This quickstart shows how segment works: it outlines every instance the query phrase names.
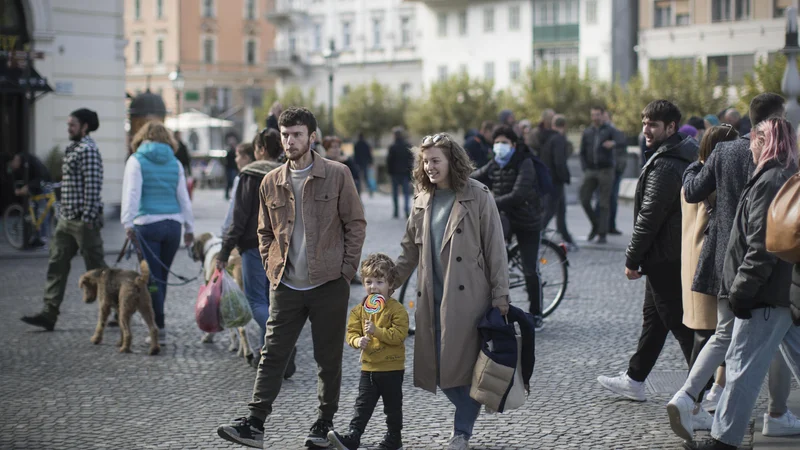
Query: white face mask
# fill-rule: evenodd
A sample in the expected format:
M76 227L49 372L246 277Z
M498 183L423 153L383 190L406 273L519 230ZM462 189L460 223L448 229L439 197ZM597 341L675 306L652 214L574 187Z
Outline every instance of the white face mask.
M510 154L512 150L511 144L507 143L494 143L493 150L494 154L502 159L506 158Z

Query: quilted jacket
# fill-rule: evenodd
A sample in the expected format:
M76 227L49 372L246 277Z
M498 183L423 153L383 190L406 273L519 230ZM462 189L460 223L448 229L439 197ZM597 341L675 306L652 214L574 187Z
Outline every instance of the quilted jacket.
M727 248L723 271L723 277L720 298L729 300L736 317L749 318L749 310L772 306L789 307L789 292L792 276L792 264L781 260L766 250L766 225L768 208L779 190L792 175L798 171L796 165L786 169L776 160L772 160L756 172L747 184L740 200Z
M511 159L505 167L501 168L494 159L473 173L471 177L488 186L494 197L498 210L508 218L513 230L539 230L541 220L541 200L538 193L536 173L529 149L523 145L519 145Z
M680 263L680 255L682 222L680 198L682 186L682 175L689 164L697 159L698 145L694 139L684 133L675 133L666 140L650 158L642 169L639 177L634 200L634 228L630 242L626 251L626 267L632 270L640 270L646 274L649 265L669 262Z

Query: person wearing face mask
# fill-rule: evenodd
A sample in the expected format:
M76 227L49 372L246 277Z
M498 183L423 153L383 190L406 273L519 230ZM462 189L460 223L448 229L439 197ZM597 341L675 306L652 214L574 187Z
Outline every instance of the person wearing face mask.
M541 229L542 204L537 188L536 172L530 151L519 139L511 127L504 125L495 129L493 133L493 148L494 158L483 167L473 172L472 177L481 182L491 189L503 221L504 235L508 239L512 234L516 236L521 254L531 312L537 331L544 326L541 311L541 289L537 263Z

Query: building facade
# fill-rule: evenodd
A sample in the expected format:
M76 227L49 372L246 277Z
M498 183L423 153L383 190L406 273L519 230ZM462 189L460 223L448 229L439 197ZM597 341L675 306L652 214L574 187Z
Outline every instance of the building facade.
M93 135L100 149L105 167L105 178L102 196L107 207L121 203L121 184L124 160L127 154L125 147L125 85L123 11L123 0L94 1L90 0L0 0L0 37L3 68L0 77L0 152L9 153L29 151L44 161L52 148L57 147L63 151L68 144L66 122L71 111L84 107L97 111L101 126ZM22 69L26 80L34 80L38 86L30 90L14 72L19 65L11 53L33 51L30 70Z
M533 66L536 70L545 66L556 66L562 68L579 65L580 45L580 0L533 0L533 23L532 36L534 57L533 58Z
M268 58L268 70L276 76L279 90L298 85L306 93L314 92L316 104L329 104L330 93L329 76L334 73L333 99L335 104L355 86L377 81L408 97L421 93L421 66L419 40L420 26L416 4L395 0L274 0L268 13L269 20L275 25L275 45ZM337 56L333 59L325 57L330 54Z
M168 110L171 114L196 109L217 118L232 120L240 134L251 127L254 108L260 107L265 91L273 87L275 78L267 72L267 58L273 46L274 28L267 18L272 2L263 0L125 0L125 32L128 42L125 51L128 93L135 95L148 89L163 96ZM183 91L176 92L169 76L179 68L185 80Z
M593 79L604 81L618 81L625 83L638 70L636 53L634 49L637 43L639 0L580 0L579 27L580 31L579 46L580 64L581 73Z
M719 71L720 81L726 80L732 83L740 83L744 75L751 72L759 59L771 60L785 44L785 7L798 6L798 0L640 0L639 10L640 34L638 48L639 70L646 75L651 64L658 65L671 58L693 63L698 60L704 63L716 65Z
M531 1L499 1L430 0L421 2L420 17L421 54L425 86L461 72L469 73L470 77L494 80L496 89L506 89L524 76L533 63L533 51L531 35L533 29Z

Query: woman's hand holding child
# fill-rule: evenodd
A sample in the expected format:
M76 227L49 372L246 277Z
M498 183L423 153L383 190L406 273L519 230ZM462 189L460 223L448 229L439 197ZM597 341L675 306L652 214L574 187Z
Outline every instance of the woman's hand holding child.
M364 336L360 338L359 343L359 348L363 350L366 349L370 340L371 339L367 336Z

